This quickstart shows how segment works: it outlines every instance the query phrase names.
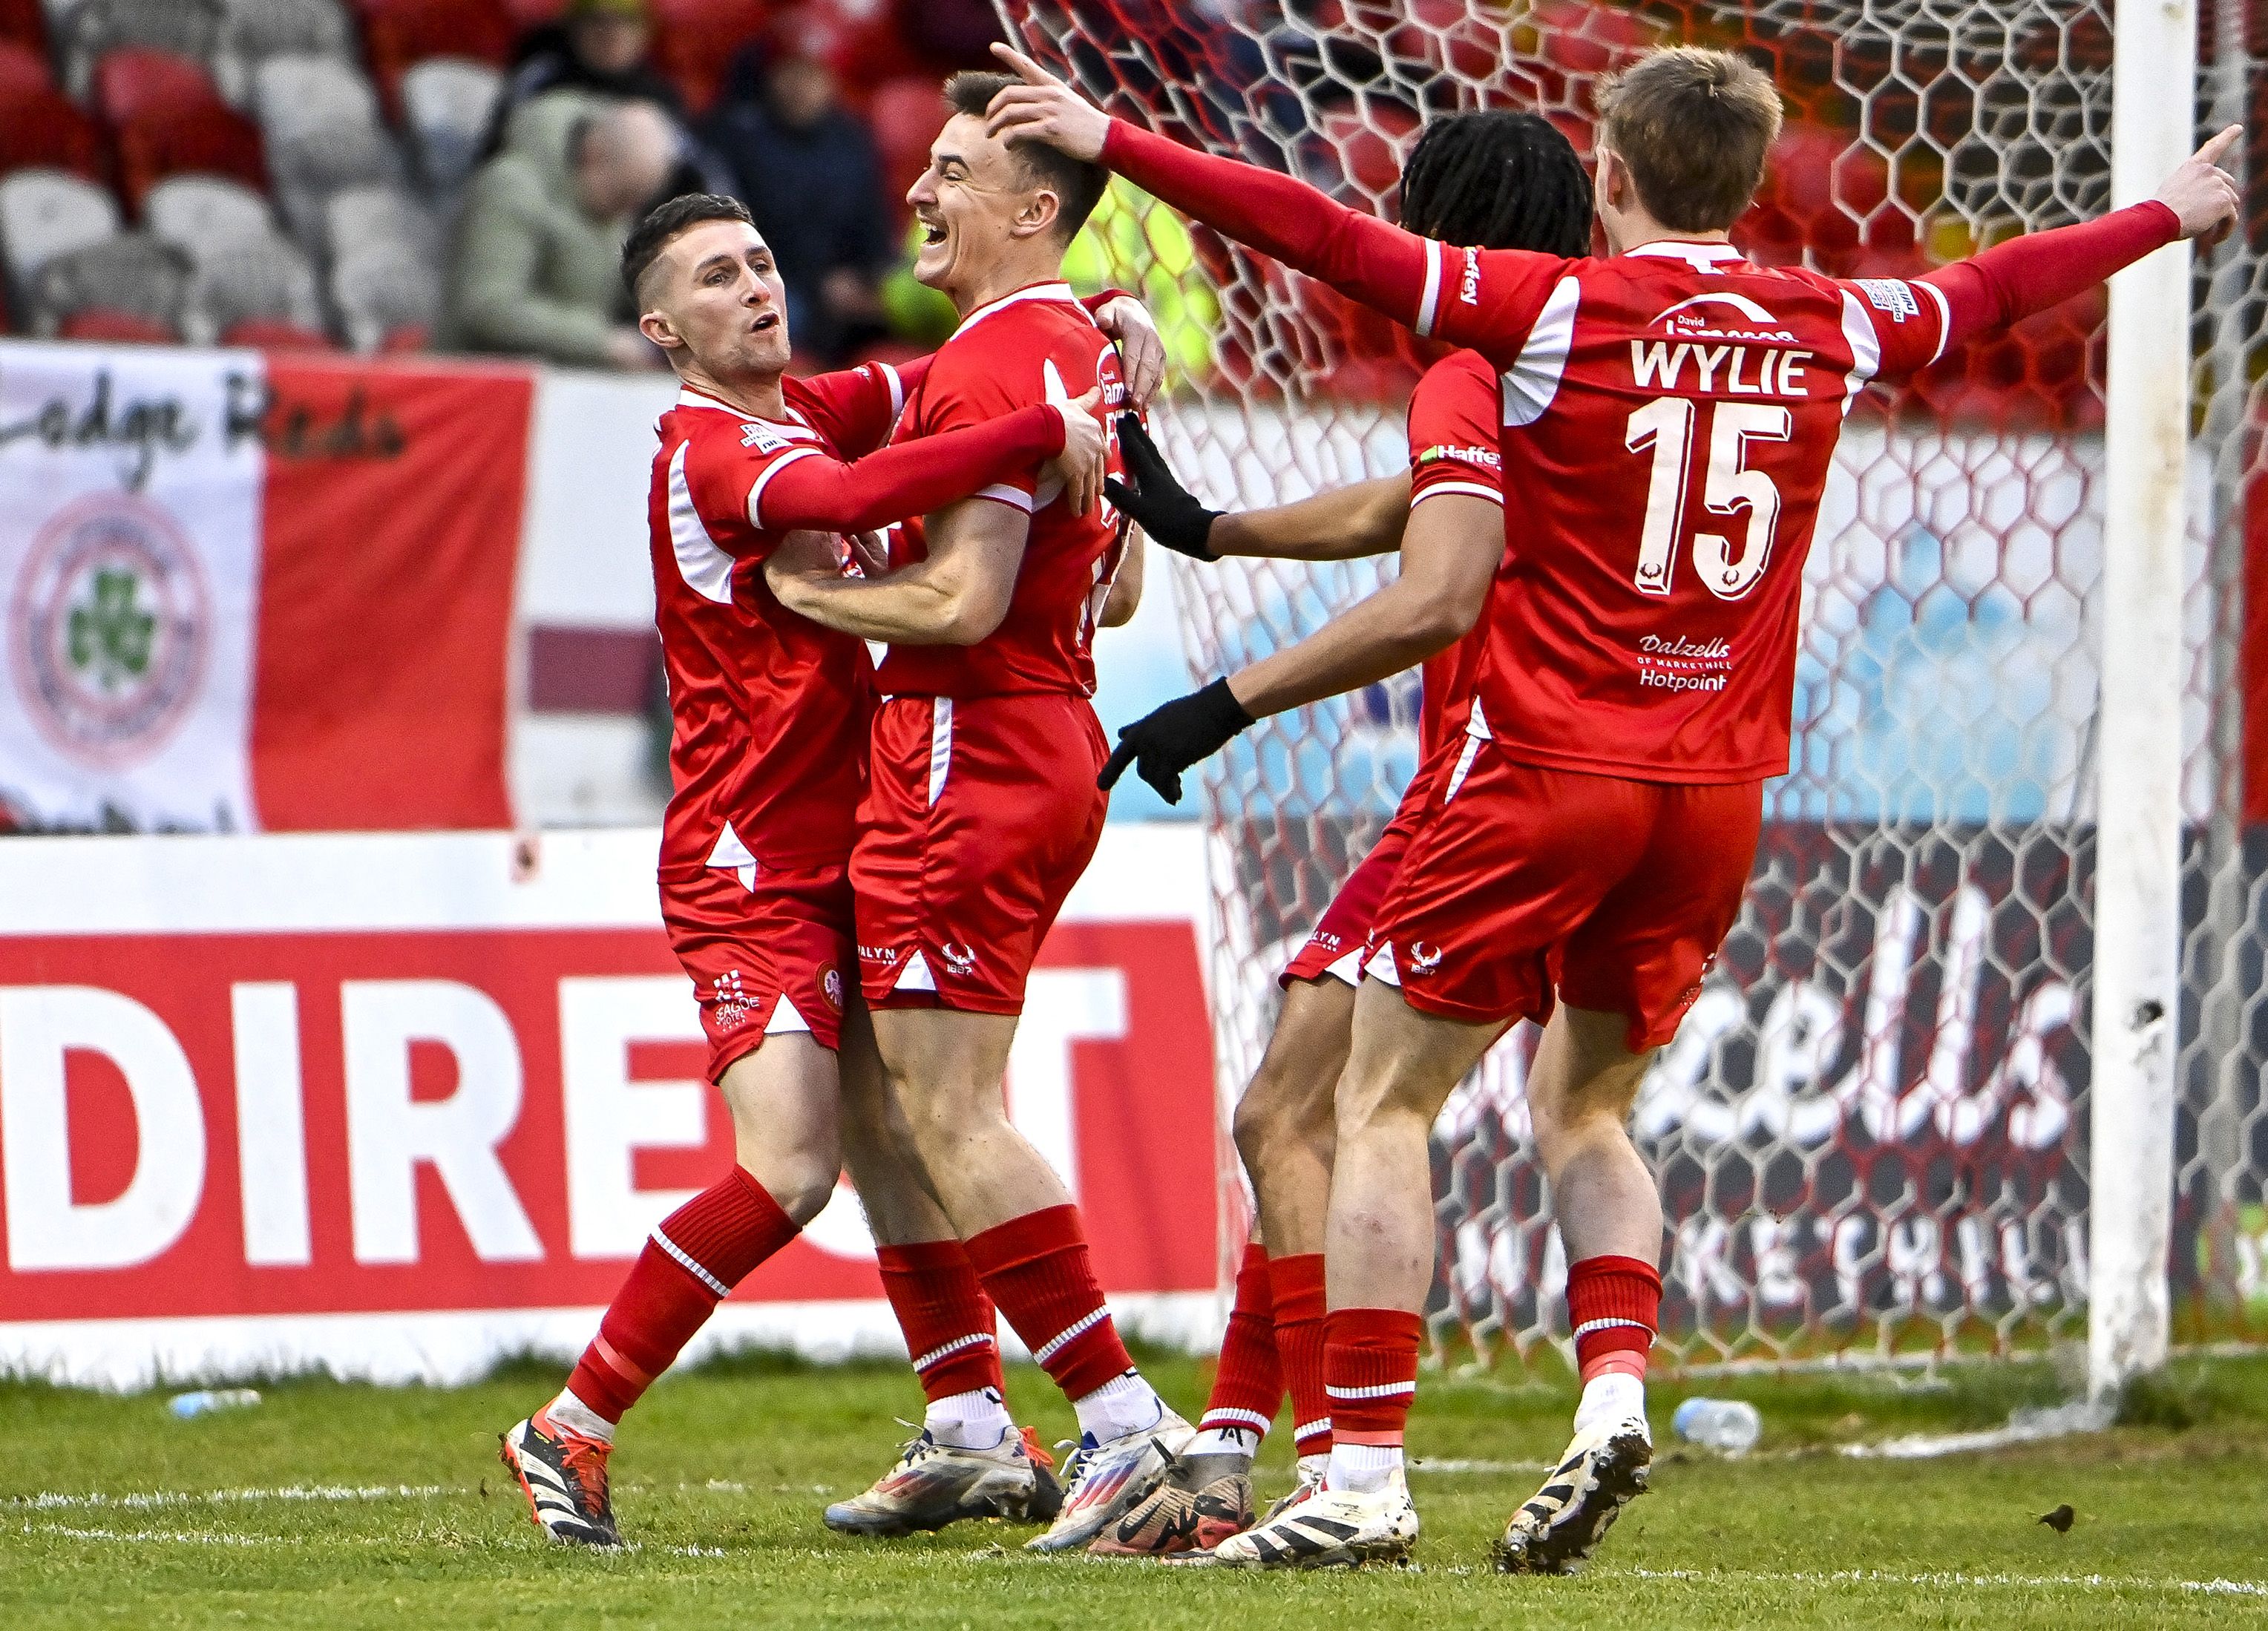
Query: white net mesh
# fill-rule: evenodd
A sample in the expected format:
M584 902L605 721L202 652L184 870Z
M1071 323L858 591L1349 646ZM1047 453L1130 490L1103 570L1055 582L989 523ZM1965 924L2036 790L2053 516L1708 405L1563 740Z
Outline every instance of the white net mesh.
M1767 824L1746 907L1702 998L1642 1090L1640 1146L1661 1178L1672 1231L1664 1341L1687 1363L2038 1347L2083 1330L2087 1258L2086 1042L2102 563L2101 322L2098 293L1973 348L1896 395L1863 399L1845 436L1808 566L1792 775L1771 785ZM1399 157L1428 113L1476 106L1534 107L1560 122L1587 157L1589 98L1597 77L1657 40L1734 44L1764 63L1791 110L1764 195L1735 233L1761 261L1803 261L1839 275L1910 275L2015 232L2068 223L2106 207L2110 103L2109 4L2090 0L1219 1L1195 8L1118 0L1013 8L1023 41L1116 111L1390 211ZM2267 844L2246 824L2246 500L2268 511L2260 381L2267 193L2237 157L2250 207L2245 231L2199 261L2189 705L2182 721L2192 825L2175 1272L2180 1334L2257 1330L2268 1320L2268 1008L2260 999ZM1197 365L1159 415L1160 441L1193 488L1226 508L1279 503L1404 462L1401 409L1425 356L1384 321L1206 232L1182 233L1157 210L1151 241L1116 272L1202 313ZM1413 766L1415 676L1263 723L1205 768L1216 906L1216 1021L1223 1078L1233 1094L1257 1062L1277 991L1272 978L1389 814ZM1521 1090L1536 1035L1522 1025L1458 1089L1434 1129L1440 1252L1431 1320L1437 1344L1469 1340L1482 1357L1565 1341L1565 1264L1532 1157ZM1393 569L1372 564L1174 566L1191 672L1213 677L1312 630ZM2242 0L2206 0L2198 117L2213 127L2268 110L2268 18ZM2268 557L2268 524L2252 521L2254 558ZM2253 804L2268 808L2268 777L2255 775Z

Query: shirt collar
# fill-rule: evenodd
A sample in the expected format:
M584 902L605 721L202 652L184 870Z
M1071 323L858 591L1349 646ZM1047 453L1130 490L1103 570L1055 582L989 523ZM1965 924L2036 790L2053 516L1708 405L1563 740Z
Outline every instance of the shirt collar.
M1027 301L1041 300L1076 304L1076 297L1069 283L1061 279L1025 286L973 309L961 322L955 333L963 332L980 320L1012 305Z
M1669 239L1653 241L1624 252L1629 257L1672 258L1683 260L1700 269L1730 261L1741 261L1746 259L1732 244L1714 241L1702 242Z

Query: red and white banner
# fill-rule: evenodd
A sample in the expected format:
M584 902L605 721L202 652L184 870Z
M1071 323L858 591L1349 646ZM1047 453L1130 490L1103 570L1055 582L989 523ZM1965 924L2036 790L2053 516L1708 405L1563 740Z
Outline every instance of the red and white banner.
M652 832L547 834L529 854L505 834L21 839L0 841L0 1368L114 1386L170 1376L311 1365L376 1379L460 1379L506 1352L579 1346L651 1226L732 1160L729 1121L703 1083L698 1017L658 923ZM1071 1184L1084 1209L1100 1275L1130 1327L1163 1340L1204 1341L1218 1329L1214 1077L1198 948L1203 838L1193 826L1114 827L1044 948L1010 1066L1011 1113ZM760 1269L724 1307L703 1341L761 1341L821 1355L898 1347L860 1214L846 1189L797 1243Z
M505 756L515 573L520 541L534 379L525 370L172 349L12 342L0 347L0 820L34 829L223 830L507 827Z

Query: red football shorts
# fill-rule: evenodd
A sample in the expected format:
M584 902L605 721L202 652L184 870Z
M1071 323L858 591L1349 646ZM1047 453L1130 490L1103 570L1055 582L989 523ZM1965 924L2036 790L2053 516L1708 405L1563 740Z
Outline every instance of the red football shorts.
M845 973L855 956L851 893L844 869L840 864L808 870L760 871L746 885L736 870L712 868L661 878L663 922L681 966L693 981L710 1047L709 1078L716 1082L737 1059L758 1047L767 1034L805 1031L830 1051L838 1047Z
M1556 995L1572 1007L1624 1015L1633 1052L1669 1041L1738 915L1760 834L1763 782L1686 786L1545 768L1512 760L1493 743L1467 737L1444 746L1447 796L1424 819L1383 907L1366 972L1398 987L1414 1009L1469 1021L1548 1018Z
M1296 981L1316 981L1335 976L1351 986L1359 984L1364 959L1379 911L1391 888L1428 801L1428 779L1423 767L1412 779L1395 813L1363 861L1353 870L1327 907L1312 934L1278 978L1279 988Z
M1036 951L1099 841L1108 802L1095 781L1108 753L1101 728L1086 698L1057 693L955 699L905 695L885 699L873 718L870 782L850 864L863 990L878 1008L933 1006L981 1013L1019 1014Z

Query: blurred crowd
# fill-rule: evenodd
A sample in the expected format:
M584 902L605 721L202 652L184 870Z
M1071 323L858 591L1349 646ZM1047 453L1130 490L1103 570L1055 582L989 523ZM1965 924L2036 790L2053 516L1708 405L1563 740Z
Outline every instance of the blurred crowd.
M505 354L584 367L659 368L660 355L638 334L616 271L619 245L635 218L666 196L701 189L743 197L776 248L789 294L799 363L815 366L932 343L952 318L902 272L909 226L902 199L942 119L939 80L956 68L984 64L998 25L979 0L0 0L0 233L6 331L73 338L387 351L438 349Z

